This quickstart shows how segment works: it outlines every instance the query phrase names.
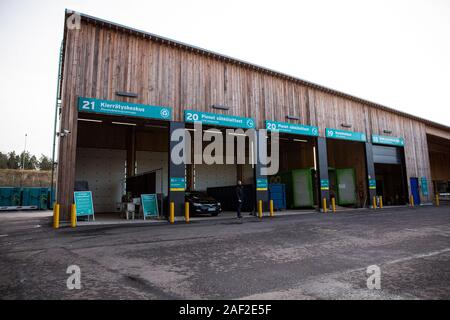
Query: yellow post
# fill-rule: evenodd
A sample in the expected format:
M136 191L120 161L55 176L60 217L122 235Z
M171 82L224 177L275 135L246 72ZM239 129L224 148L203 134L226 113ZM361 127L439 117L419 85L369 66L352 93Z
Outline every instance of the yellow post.
M53 209L53 227L54 229L58 229L59 227L59 220L60 208L59 204L55 203Z
M413 207L414 207L414 200L412 195L410 195L410 206Z
M439 194L436 194L435 197L436 201L436 205L438 208L440 204L439 201Z
M376 196L374 196L373 199L373 209L377 209Z
M174 202L171 202L170 205L170 211L169 222L172 224L174 224L175 220L174 213Z
M327 203L326 198L323 198L323 212L326 213L327 213L328 209L327 211Z
M76 206L77 205L73 204L71 206L71 227L74 228L75 228L77 223L76 210Z
M383 198L381 195L379 198L379 206L382 210L383 206Z
M335 199L333 196L331 199L332 206L332 210L335 214L336 210L336 206Z
M185 219L186 223L189 223L190 219L189 214L189 202L185 202Z
M274 215L274 207L273 200L270 200L270 217L273 217Z
M262 220L263 215L262 200L259 200L258 211L260 220L261 218Z

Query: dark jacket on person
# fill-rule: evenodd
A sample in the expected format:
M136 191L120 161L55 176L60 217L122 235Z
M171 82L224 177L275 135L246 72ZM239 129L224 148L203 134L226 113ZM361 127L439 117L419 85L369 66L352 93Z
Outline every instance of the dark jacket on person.
M241 200L241 204L243 202L244 198L244 191L242 186L241 185L237 185L236 188L236 196L239 203L239 200Z

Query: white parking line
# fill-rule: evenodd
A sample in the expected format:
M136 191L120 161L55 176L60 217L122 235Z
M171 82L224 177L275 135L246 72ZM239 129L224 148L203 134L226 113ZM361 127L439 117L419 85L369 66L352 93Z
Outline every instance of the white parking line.
M396 259L394 260L388 261L381 264L393 264L411 260L415 259L419 259L433 256L441 254L450 251L450 248L445 248L447 249L444 249L427 253L422 254L418 254L403 258Z

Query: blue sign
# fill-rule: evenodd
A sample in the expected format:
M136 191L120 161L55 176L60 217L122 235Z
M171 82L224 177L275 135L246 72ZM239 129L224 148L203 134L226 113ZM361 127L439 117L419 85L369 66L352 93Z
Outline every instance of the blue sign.
M184 177L171 177L170 180L170 191L185 191L186 187L186 182Z
M428 183L426 177L422 177L421 180L421 188L423 196L428 197Z
M376 180L374 179L369 179L369 189L376 190Z
M115 101L102 100L91 98L80 97L78 101L78 111L83 112L103 114L122 116L128 116L135 117L156 119L169 121L172 120L172 108L146 105Z
M143 211L144 216L147 217L154 217L159 215L157 200L157 198L156 194L141 194L141 203Z
M94 215L94 210L92 196L92 192L90 191L77 191L75 192L74 193L74 200L76 207L76 216L87 216Z
M283 122L271 121L267 120L266 123L266 129L269 131L276 131L286 133L302 135L314 136L318 136L319 134L318 128L319 127L306 125L289 123Z
M338 139L356 141L362 142L366 142L366 135L363 133L344 130L332 129L326 128L326 138Z
M268 182L267 178L257 178L256 181L257 187L257 191L267 191L268 189Z
M329 180L327 179L322 179L320 180L321 186L321 190L329 190Z
M388 145L399 146L403 147L404 145L404 139L400 137L395 137L376 135L372 135L372 142L376 144L383 144Z
M251 118L211 113L202 112L190 110L185 110L184 114L184 118L185 122L192 123L199 122L203 124L215 126L219 126L239 128L250 129L255 128L255 121Z

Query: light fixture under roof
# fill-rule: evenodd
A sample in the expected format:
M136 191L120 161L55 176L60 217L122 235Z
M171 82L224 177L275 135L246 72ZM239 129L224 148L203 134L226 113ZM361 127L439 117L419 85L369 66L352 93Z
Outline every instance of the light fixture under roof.
M391 134L393 132L390 130L383 130L383 133L387 134Z
M346 123L342 123L341 126L345 128L350 128L353 126L350 124Z
M135 123L131 123L117 122L111 122L112 124L123 125L132 126L136 126L136 125Z
M285 117L289 120L300 120L300 117L296 116L288 115Z
M222 105L215 104L211 106L211 108L221 110L229 110L230 108L230 107Z
M119 96L123 97L136 98L138 97L138 94L136 93L120 91L116 91L116 95Z
M91 122L101 123L102 121L103 120L90 119L78 118L78 121Z

